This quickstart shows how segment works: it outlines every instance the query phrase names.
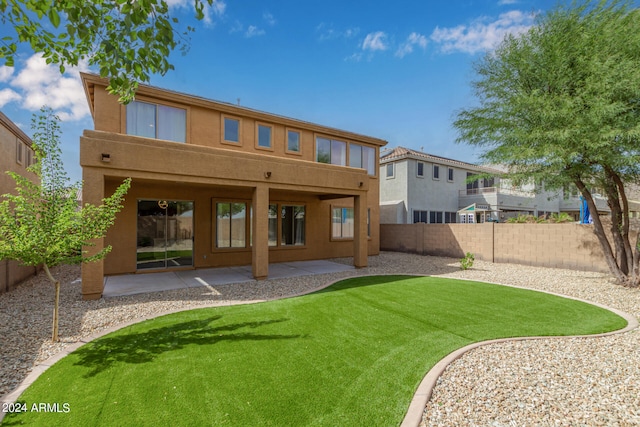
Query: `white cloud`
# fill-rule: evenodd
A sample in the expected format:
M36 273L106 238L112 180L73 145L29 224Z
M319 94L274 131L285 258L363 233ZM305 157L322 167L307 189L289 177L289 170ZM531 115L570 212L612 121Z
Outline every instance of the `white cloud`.
M18 93L9 88L5 88L5 89L0 90L0 108L2 108L7 104L14 101L18 101L22 98L21 97Z
M9 80L9 79L12 75L14 71L14 67L2 66L0 66L0 82L5 82Z
M428 44L428 40L425 36L415 32L412 32L404 43L400 45L395 54L398 57L402 58L408 54L413 53L414 47L418 47L424 50Z
M519 0L499 0L498 3L498 5L510 5L515 4L519 2Z
M11 101L21 102L21 107L35 112L45 105L50 106L63 121L70 121L81 120L89 114L87 102L78 72L88 70L85 64L75 68L69 67L65 74L60 74L58 66L46 64L45 60L40 55L34 55L26 61L24 67L8 82L12 88L3 90L3 92L10 90L13 94L6 92L5 96Z
M349 39L355 37L361 30L357 27L351 27L344 30L336 30L331 24L327 24L323 22L316 27L316 32L319 33L318 37L319 41L323 41L342 38Z
M253 25L250 25L247 29L245 33L245 37L248 38L264 35L265 31Z
M362 50L379 51L383 51L387 49L388 45L386 39L387 37L385 33L381 31L377 31L379 32L371 33L367 34L362 45Z
M468 26L462 25L450 28L441 28L437 27L430 36L431 40L439 45L441 51L445 53L460 52L472 54L482 51L493 50L501 42L507 34L520 34L526 32L533 24L534 18L534 14L526 14L520 11L512 11L500 15L498 19L492 22L486 22L485 18L480 19Z
M270 13L266 12L263 14L263 18L266 23L270 26L274 26L277 22L273 15Z

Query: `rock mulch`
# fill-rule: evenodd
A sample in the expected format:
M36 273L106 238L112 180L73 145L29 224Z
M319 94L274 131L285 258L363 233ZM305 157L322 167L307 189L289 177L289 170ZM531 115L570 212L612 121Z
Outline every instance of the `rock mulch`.
M640 289L627 289L613 284L607 274L491 263L476 261L472 270L460 271L458 260L453 259L384 252L379 256L369 258L369 268L340 273L216 286L214 293L204 287L87 301L81 301L79 267L61 266L53 272L62 282L60 306L60 343L50 343L53 289L43 274L32 278L11 292L0 296L0 397L11 392L36 365L73 343L119 324L171 310L195 308L207 305L270 299L308 292L332 281L356 275L385 274L425 274L509 284L567 295L603 304L640 317ZM550 425L621 426L640 425L640 332L636 330L623 334L601 338L568 338L522 341L488 345L471 351L452 363L441 377L425 410L421 426L545 426ZM350 264L352 259L339 259L335 261Z

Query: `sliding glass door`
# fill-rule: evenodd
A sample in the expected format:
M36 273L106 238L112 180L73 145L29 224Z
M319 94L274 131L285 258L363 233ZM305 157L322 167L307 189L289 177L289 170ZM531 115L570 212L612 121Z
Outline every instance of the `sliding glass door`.
M143 200L138 200L137 233L137 269L158 269L193 265L193 201Z

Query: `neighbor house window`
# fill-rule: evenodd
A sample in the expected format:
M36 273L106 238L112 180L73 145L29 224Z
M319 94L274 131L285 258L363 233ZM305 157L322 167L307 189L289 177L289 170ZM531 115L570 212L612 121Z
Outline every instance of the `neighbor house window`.
M149 138L161 139L176 142L186 142L186 110L184 109L163 105L137 101L133 101L126 106L127 134Z
M386 166L386 177L389 178L393 178L394 176L394 164L392 163L388 163Z
M317 137L316 140L316 161L322 163L327 163L337 165L346 166L346 142Z
M301 151L300 138L300 132L291 130L287 130L287 151L296 153L300 153Z
M420 162L418 162L417 165L417 176L420 177L424 177L424 163Z
M371 147L350 143L349 146L349 166L352 167L361 168L367 170L369 175L374 176L375 174L375 149Z
M305 206L299 205L281 205L281 245L286 246L293 245L300 246L305 244Z
M354 209L350 208L332 207L332 238L338 239L354 238Z
M437 165L433 165L433 179L439 179L439 166Z
M427 223L427 211L423 210L414 210L413 213L413 223Z
M454 169L452 168L448 168L448 181L453 182L454 180Z
M217 202L216 205L216 248L245 248L247 245L247 203L225 202Z
M227 117L224 117L223 122L223 139L225 142L240 143L240 121L241 120Z
M457 222L456 217L457 219L457 213L455 212L444 212L445 215L444 220L445 218L445 223L455 223Z
M430 223L442 223L443 221L443 212L437 212L431 211L430 214Z
M257 147L261 148L272 149L272 127L267 125L257 124Z

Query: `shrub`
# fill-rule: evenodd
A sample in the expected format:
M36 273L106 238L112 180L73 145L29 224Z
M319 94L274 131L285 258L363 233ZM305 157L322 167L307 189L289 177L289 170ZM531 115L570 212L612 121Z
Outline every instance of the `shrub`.
M466 270L472 267L475 259L473 254L469 252L467 252L465 256L465 257L460 260L461 270Z

